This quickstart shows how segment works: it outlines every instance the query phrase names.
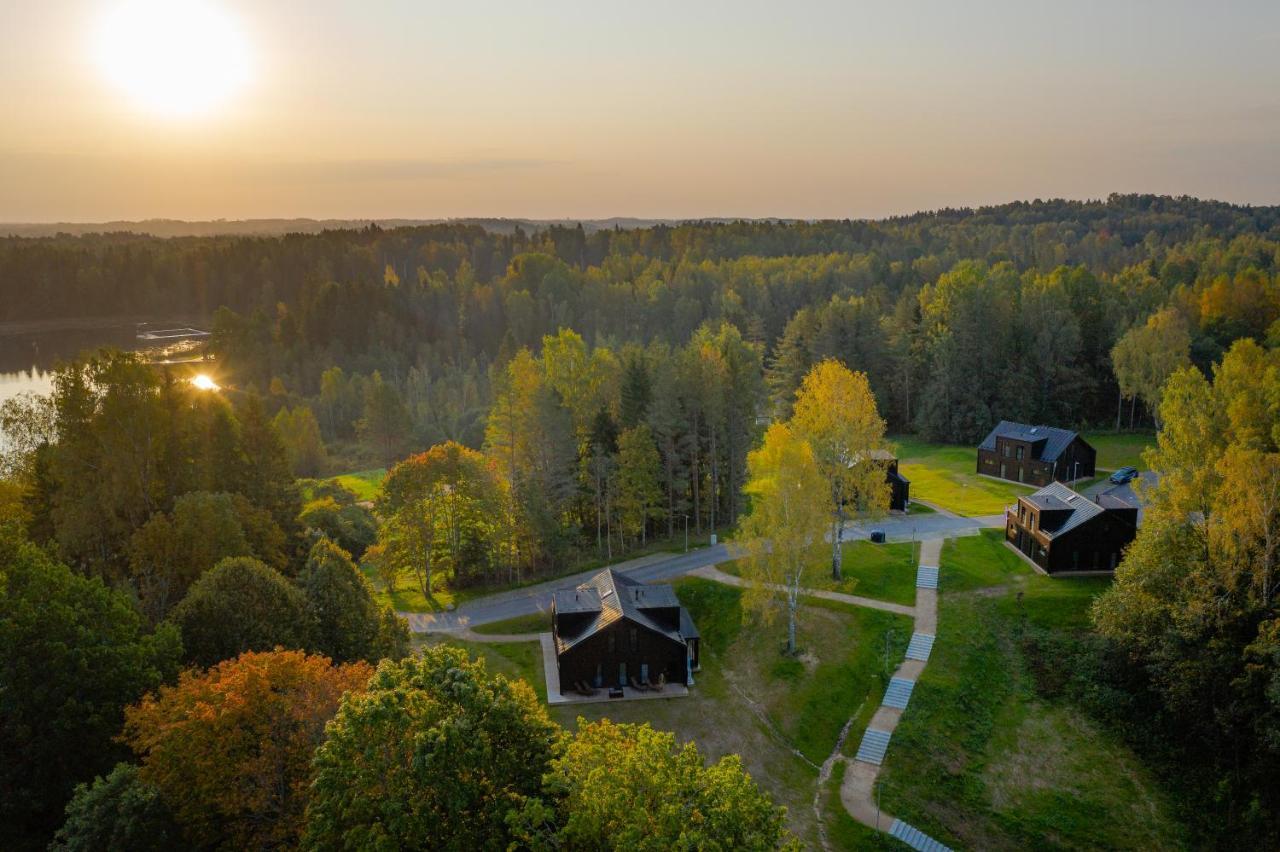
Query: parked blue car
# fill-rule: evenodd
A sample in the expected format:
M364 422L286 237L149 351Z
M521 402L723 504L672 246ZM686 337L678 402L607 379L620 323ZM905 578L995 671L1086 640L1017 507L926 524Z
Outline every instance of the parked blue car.
M1133 467L1124 467L1115 471L1109 478L1110 482L1116 484L1126 484L1138 476L1138 470Z

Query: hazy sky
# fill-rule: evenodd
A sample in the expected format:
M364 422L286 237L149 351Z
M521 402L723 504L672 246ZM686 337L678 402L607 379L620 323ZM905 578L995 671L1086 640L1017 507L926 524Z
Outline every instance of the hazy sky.
M228 13L248 45L251 69L245 86L214 109L188 116L151 111L109 81L94 54L102 22L117 0L0 0L0 222L149 218L522 216L527 217L870 216L1037 197L1101 197L1113 191L1188 194L1251 203L1280 203L1280 0L1265 2L768 2L430 2L426 0L202 0Z

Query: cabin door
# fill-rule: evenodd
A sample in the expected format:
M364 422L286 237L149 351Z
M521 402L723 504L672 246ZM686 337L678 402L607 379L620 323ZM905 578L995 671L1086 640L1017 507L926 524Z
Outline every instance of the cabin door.
M640 666L640 683L647 683L649 679L648 674L648 664L643 662Z
M627 666L625 662L619 663L618 684L620 686L627 686Z

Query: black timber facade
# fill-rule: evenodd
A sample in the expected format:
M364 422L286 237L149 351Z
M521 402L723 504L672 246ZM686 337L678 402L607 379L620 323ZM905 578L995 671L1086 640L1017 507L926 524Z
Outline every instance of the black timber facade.
M1059 483L1053 483L1032 494L1019 497L1017 504L1006 512L1006 540L1047 574L1074 572L1114 571L1123 554L1123 550L1135 537L1139 509L1126 501L1104 492L1093 501Z
M1096 450L1076 432L1047 426L1031 426L1003 420L977 448L977 473L1033 486L1043 486L1053 482L1068 482L1094 477L1096 462Z
M634 681L654 683L661 677L668 683L691 685L693 673L700 669L700 637L687 611L680 604L671 586L638 583L608 568L577 588L557 591L553 598L552 626L562 693L572 693L580 682L599 689L633 685Z

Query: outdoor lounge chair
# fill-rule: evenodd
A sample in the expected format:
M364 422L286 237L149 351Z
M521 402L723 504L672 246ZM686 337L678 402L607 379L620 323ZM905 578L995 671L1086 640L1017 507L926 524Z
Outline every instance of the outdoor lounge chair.
M575 690L579 695L586 696L593 696L595 693L595 689L585 682L581 681L575 682Z
M633 676L630 679L632 687L643 692L648 691L651 688L641 683L637 677Z
M665 689L666 681L665 672L662 672L658 677L652 688L657 691L662 691Z

